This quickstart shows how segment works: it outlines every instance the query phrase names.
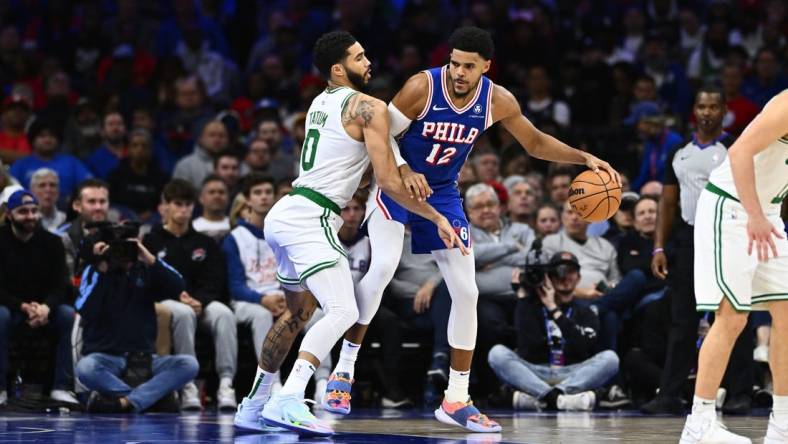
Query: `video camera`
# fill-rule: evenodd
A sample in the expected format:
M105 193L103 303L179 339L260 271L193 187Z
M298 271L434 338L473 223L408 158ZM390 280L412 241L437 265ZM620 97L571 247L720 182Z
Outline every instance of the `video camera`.
M565 276L572 271L579 271L579 264L574 256L565 252L557 253L550 258L546 258L542 250L542 239L535 239L526 257L525 263L521 271L518 284L513 283L515 293L521 288L525 290L527 296L535 295L537 290L544 284L545 276L555 279L559 279Z
M88 257L93 257L97 260L107 260L112 264L130 263L136 260L138 256L138 246L135 240L138 236L140 226L139 222L127 221L120 223L114 223L106 221L94 222L86 224L85 228L89 230L95 230L95 234L90 237L90 241L86 245L89 249L89 253ZM105 253L98 257L92 254L93 246L100 241L106 243L109 247Z

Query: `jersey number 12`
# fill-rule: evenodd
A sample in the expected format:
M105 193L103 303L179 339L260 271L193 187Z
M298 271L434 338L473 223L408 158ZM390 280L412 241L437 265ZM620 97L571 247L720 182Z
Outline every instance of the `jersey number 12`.
M320 135L319 131L314 128L308 130L302 147L301 162L301 166L304 171L308 171L313 167Z
M428 157L426 158L426 162L434 166L448 164L457 151L455 147L447 147L442 150L442 154L438 160L438 156L441 152L442 145L437 143L433 144L433 148L430 153Z

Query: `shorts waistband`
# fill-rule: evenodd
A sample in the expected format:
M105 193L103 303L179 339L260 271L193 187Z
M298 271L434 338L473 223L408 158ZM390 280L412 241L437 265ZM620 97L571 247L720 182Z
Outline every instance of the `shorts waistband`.
M300 195L310 200L320 206L328 209L338 215L341 215L341 210L338 205L322 194L316 191L306 187L295 187L288 195Z
M739 200L717 186L710 182L709 181L705 187L705 189L713 193L726 198L733 200L737 202L741 202Z

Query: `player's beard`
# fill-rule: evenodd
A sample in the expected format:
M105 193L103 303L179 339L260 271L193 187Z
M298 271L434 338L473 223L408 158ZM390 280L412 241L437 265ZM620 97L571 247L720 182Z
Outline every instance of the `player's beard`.
M360 74L349 69L346 69L348 79L355 89L359 91L363 91L366 87L366 83L365 76L366 73Z

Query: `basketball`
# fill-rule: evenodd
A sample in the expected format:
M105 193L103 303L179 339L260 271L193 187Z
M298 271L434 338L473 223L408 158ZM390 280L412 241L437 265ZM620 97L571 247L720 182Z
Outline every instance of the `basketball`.
M572 208L584 220L588 222L600 222L613 216L618 210L621 200L621 188L614 181L607 171L600 169L598 174L591 170L587 170L578 175L571 184L569 194L569 202Z

